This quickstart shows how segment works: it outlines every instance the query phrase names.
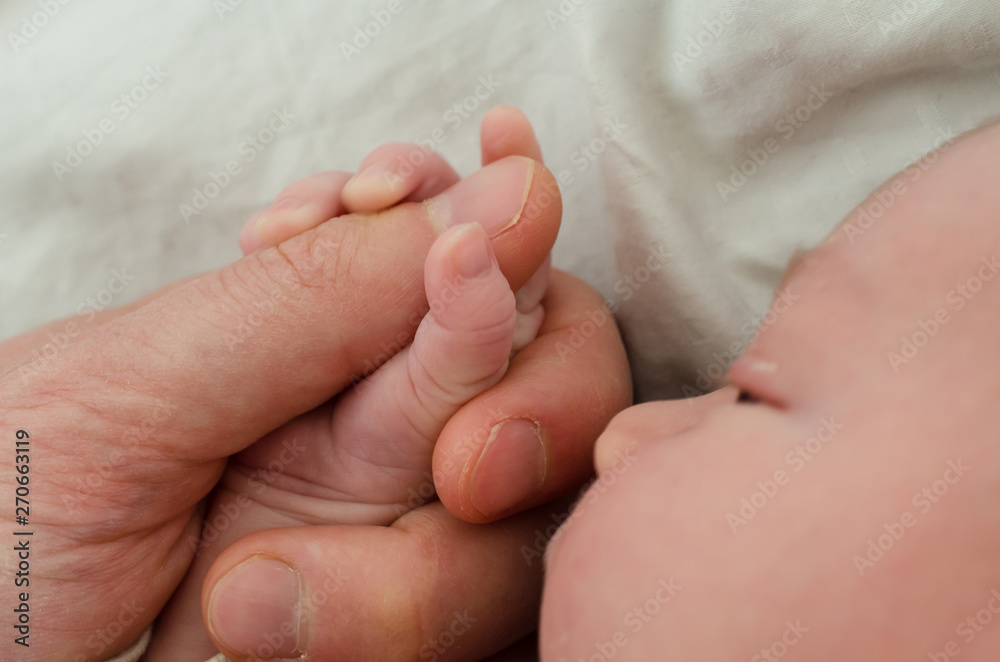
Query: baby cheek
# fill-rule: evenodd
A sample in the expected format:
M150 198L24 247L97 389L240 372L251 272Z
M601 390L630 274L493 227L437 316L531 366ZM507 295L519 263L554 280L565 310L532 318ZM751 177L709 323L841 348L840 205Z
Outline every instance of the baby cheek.
M642 471L621 464L602 475L580 499L567 523L556 536L549 550L540 628L542 660L588 660L599 654L610 660L612 651L623 652L628 648L629 655L617 655L616 659L656 659L635 654L656 655L658 632L670 618L663 618L681 587L664 567L660 552L666 545L665 532L642 524L650 518L649 510L669 495L657 493L657 488ZM638 485L628 485L636 477Z

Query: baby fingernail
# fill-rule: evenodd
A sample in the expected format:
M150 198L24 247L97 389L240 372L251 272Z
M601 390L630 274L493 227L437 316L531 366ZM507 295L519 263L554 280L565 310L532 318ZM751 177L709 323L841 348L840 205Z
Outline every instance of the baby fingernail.
M452 257L455 268L463 278L470 279L482 277L491 271L494 262L489 251L488 239L483 229L475 224L466 224L459 227L455 232Z
M535 497L542 489L546 473L547 459L538 424L527 420L515 419L500 423L493 427L480 457L473 470L470 482L470 498L476 509L486 516L497 516Z
M342 192L343 198L352 208L376 210L390 204L395 200L404 182L404 178L400 177L387 165L383 163L372 163L346 182Z
M318 218L318 208L313 204L306 204L297 198L287 198L276 203L270 208L260 215L256 223L256 232L260 239L268 246L275 245L314 227L326 219Z
M270 211L290 211L298 209L303 205L298 198L293 197L289 197L275 203L271 206Z
M298 576L290 566L279 560L262 557L253 557L232 569L215 586L209 601L209 627L216 639L227 647L251 658L288 658L300 656L304 651L299 641L301 590Z
M368 166L348 181L353 188L378 187L380 190L386 188L393 188L393 184L398 185L397 180L403 179L397 175L387 166L381 163L375 163Z

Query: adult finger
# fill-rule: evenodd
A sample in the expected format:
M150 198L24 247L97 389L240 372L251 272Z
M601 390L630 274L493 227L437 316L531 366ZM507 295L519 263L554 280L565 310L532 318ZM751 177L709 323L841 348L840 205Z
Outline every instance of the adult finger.
M357 215L341 217L273 248L262 250L218 271L197 278L138 309L85 333L67 350L59 366L43 366L34 374L44 385L58 381L60 390L71 389L85 405L107 402L109 390L120 393L118 415L127 420L139 420L165 398L179 415L160 427L159 443L189 459L202 460L229 456L290 419L323 403L365 371L367 362L402 335L411 335L427 306L421 279L426 253L437 234L455 223L477 222L487 230L501 269L514 288L525 282L550 250L558 230L561 206L554 180L543 166L527 159L511 158L493 164L425 203L402 205L373 217Z
M632 403L632 388L627 358L615 323L602 298L583 281L555 269L543 304L547 313L538 339L514 356L507 374L500 383L465 405L450 421L439 438L434 454L434 479L440 499L454 515L470 522L487 522L527 509L566 493L585 482L593 473L592 455L594 443L612 417Z
M530 122L526 115L518 109L507 106L496 106L489 111L481 124L480 137L482 160L484 166L511 155L520 155L542 162L543 158L541 149Z
M312 660L419 660L433 657L442 662L476 662L522 639L536 627L542 580L541 548L557 527L555 522L569 511L565 500L491 525L471 525L455 519L437 502L403 516L392 527L350 526L319 526L268 530L244 537L224 551L207 575L202 594L203 614L211 636L221 651L236 661L304 656Z
M84 332L137 309L190 281L194 276L173 283L132 303L115 308L105 308L101 310L86 307L86 302L81 305L76 316L54 321L35 328L7 340L0 344L0 374L10 370L29 372L40 365L51 361L70 345Z
M483 166L513 155L523 156L542 162L542 152L532 126L526 115L518 109L507 106L496 106L487 113L481 125L480 138ZM518 320L514 341L514 350L519 351L536 337L544 317L544 310L540 303L548 285L551 262L550 257L520 290L515 291L518 314Z

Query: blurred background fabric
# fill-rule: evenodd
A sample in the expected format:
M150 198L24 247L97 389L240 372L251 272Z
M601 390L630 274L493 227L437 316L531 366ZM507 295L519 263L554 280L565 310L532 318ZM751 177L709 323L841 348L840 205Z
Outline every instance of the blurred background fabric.
M792 253L815 245L882 181L1000 111L1000 7L995 0L662 0L315 1L237 0L110 1L6 0L0 11L0 340L57 318L126 303L182 277L216 268L240 257L235 235L245 220L295 179L323 170L354 170L367 151L388 140L430 143L465 176L479 167L478 124L490 106L519 106L534 123L548 165L560 181L566 207L554 264L586 279L608 299L624 330L640 400L688 395L711 388L752 338Z

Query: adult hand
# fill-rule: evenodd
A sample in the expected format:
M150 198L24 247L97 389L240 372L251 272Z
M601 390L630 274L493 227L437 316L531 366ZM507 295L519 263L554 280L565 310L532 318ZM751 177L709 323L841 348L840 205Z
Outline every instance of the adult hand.
M546 315L537 339L514 357L506 377L497 386L465 406L438 439L433 480L413 496L416 505L432 497L435 485L447 509L434 502L402 517L390 527L323 526L265 531L242 538L222 554L204 583L203 600L206 621L217 645L233 659L269 658L275 649L288 649L290 636L309 659L409 659L478 660L529 632L536 626L544 545L570 507L565 500L489 525L472 526L454 518L481 523L520 513L574 490L592 473L592 446L607 421L632 400L626 357L618 333L599 296L583 282L556 270L544 298L531 286L543 279L536 275L518 295L524 313L541 303ZM485 165L514 154L540 159L541 154L527 119L514 109L500 108L489 113L481 130ZM259 578L277 568L276 559L292 569L298 584L290 594L287 582L265 587ZM272 621L243 621L241 629L223 615L248 604L267 605L255 613ZM440 172L443 164L432 159L422 167ZM453 183L446 174L436 179L439 186ZM500 434L501 424L510 422L508 433ZM294 631L281 626L296 622ZM396 193L411 195L405 186Z
M199 502L212 489L228 457L285 422L334 396L365 370L365 360L378 354L425 304L420 281L425 255L436 234L454 222L478 222L486 228L504 273L515 287L522 285L545 259L556 235L561 210L554 180L543 167L525 158L503 159L439 195L431 205L404 205L376 216L348 216L125 308L101 314L87 330L55 325L74 337L40 361L25 350L46 344L51 326L0 345L0 436L13 445L20 429L28 433L30 523L10 527L31 532L28 580L23 589L29 609L30 648L23 648L7 636L0 645L0 657L30 660L101 660L128 646L146 628L174 589L191 561L200 526ZM7 545L4 555L4 582L13 587L19 554ZM16 473L8 468L0 479L7 503L15 503ZM19 616L9 609L3 619L10 633ZM495 205L479 204L488 190Z

